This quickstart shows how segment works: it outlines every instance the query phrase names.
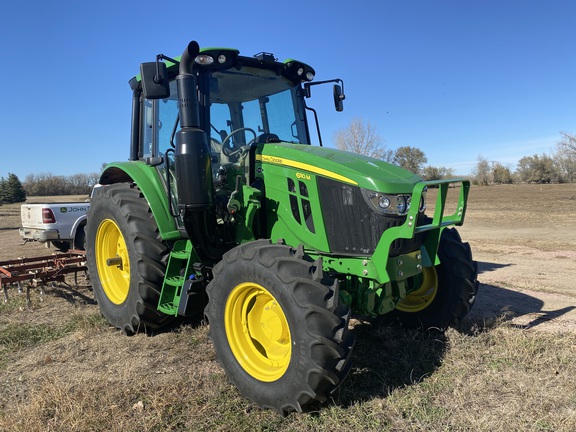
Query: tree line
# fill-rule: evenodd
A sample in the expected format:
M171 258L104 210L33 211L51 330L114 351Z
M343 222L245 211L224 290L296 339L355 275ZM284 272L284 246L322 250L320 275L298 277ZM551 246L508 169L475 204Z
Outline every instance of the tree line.
M545 153L521 157L514 171L496 161L489 162L486 158L479 156L477 164L473 172L474 182L479 185L500 184L508 184L520 182L525 183L571 183L576 182L576 135L561 131L561 140L557 143L555 151L550 154Z
M552 154L537 154L520 158L515 171L497 161L489 161L480 155L472 174L472 181L477 185L523 183L576 183L576 135L561 131L561 138ZM334 141L337 148L362 154L395 164L419 175L426 180L438 180L455 177L454 170L448 167L427 165L427 158L423 151L417 148L408 146L399 147L394 151L387 148L373 125L356 118L345 128L337 131L334 136ZM24 202L28 196L89 195L93 186L98 182L99 177L98 173L63 176L46 173L28 175L23 184L15 174L9 173L7 178L0 177L0 205L13 203Z
M82 174L76 174L68 176L54 175L50 173L42 173L38 174L28 174L23 184L26 193L31 196L74 195L89 195L93 186L98 182L100 176L98 173Z
M50 173L32 174L28 175L23 183L14 173L9 173L7 178L0 177L0 204L6 204L22 202L26 201L26 196L51 196L74 195L89 195L93 187L98 181L99 177L99 173L83 174L76 174L68 176L55 175Z
M478 185L522 183L569 183L576 182L576 135L561 131L561 139L557 144L556 149L551 155L545 154L521 157L515 170L497 161L489 161L480 155L473 171L471 180ZM347 128L337 130L334 136L334 141L337 148L348 151L359 153L395 164L419 175L425 180L437 180L454 177L454 170L448 167L427 165L427 157L421 150L415 147L407 146L400 147L393 151L387 148L373 125L360 119L354 119Z

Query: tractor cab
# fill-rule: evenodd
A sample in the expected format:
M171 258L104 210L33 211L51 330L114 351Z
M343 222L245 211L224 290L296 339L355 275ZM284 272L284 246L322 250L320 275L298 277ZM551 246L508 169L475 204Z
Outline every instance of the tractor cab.
M213 172L219 165L238 161L243 147L255 144L278 142L310 144L310 133L306 119L306 106L304 98L310 96L310 85L342 81L338 79L312 84L315 74L314 69L304 63L290 59L280 63L271 53L259 53L252 57L240 57L237 50L220 48L208 48L200 51L194 60L194 74L197 75L199 128L208 136ZM178 104L179 100L176 79L179 60L170 59L164 63L144 64L140 78L136 77L130 82L134 89L142 82L144 99L143 112L133 120L141 123L138 136L134 136L132 144L140 158L158 161L157 157L164 157L170 149L175 147L174 136L180 121ZM343 96L341 86L335 85L337 109L341 110ZM160 70L163 82L158 85L159 75ZM168 57L159 55L163 60Z
M141 64L141 74L129 82L134 90L132 152L133 158L157 167L171 201L171 212L182 234L197 239L195 247L201 255L203 250L213 250L203 258L216 262L228 246L238 242L238 238L246 235L245 224L235 223L240 214L233 221L232 194L240 195L239 187L244 184L263 190L262 168L257 168L263 145L280 143L292 145L307 145L311 142L307 116L307 110L312 112L318 125L315 111L306 106L305 98L310 96L312 85L334 83L334 102L336 110L342 110L342 81L338 79L312 83L316 72L308 64L290 59L280 63L271 53L260 53L252 57L241 57L236 49L210 48L198 50L194 46L192 54L183 59L172 59L160 54L155 63ZM254 231L247 236L267 237L264 227L265 221L257 220L248 229ZM207 232L219 232L220 245L206 245ZM210 214L198 218L201 207ZM178 159L187 161L179 164Z

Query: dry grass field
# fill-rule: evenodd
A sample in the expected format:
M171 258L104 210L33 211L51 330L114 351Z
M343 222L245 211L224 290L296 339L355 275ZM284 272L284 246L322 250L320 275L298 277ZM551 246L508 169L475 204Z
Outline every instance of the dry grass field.
M241 397L225 377L207 337L207 326L182 323L154 336L137 335L130 338L109 327L100 316L87 281L47 287L43 296L34 289L31 310L26 307L24 296L11 289L9 303L0 303L0 431L310 431L358 430L367 431L576 431L576 211L576 185L506 185L471 189L469 207L461 237L470 243L479 267L480 291L473 311L462 325L443 334L406 331L395 328L376 328L363 320L353 322L358 339L353 356L354 368L334 399L309 413L282 417L271 411L263 411ZM0 206L0 260L43 255L51 251L37 244L22 245L18 235L19 206Z

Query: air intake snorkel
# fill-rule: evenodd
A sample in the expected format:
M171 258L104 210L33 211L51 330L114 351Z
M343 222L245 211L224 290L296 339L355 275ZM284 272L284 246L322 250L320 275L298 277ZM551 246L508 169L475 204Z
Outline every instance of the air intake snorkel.
M178 103L181 129L176 133L175 164L176 179L178 194L178 206L179 212L183 219L186 230L200 259L205 262L214 262L221 259L221 255L218 251L216 231L216 221L213 203L213 185L211 169L210 149L205 131L200 128L199 113L199 103L197 95L197 78L194 69L194 61L199 52L199 46L197 42L191 41L181 57L179 68L179 74L176 78L178 97Z

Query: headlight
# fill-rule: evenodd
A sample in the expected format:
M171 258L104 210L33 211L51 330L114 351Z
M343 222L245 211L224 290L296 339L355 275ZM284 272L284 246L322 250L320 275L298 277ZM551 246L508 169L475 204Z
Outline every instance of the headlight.
M200 54L195 58L195 62L200 65L209 65L213 63L214 62L214 58L212 56L204 54Z
M422 213L426 210L427 206L426 200L426 196L428 188L426 186L423 191L421 196L419 208L419 212Z
M378 197L378 207L384 211L389 209L391 205L391 203L390 199L386 196L383 195Z
M371 191L362 189L363 196L373 209L378 213L390 215L403 216L409 212L411 205L411 200L412 198L410 194L386 194L379 192ZM425 190L420 200L419 207L419 212L423 212L426 208L425 194Z
M399 214L402 215L407 213L410 207L411 198L410 196L402 195L398 195L396 201L396 208Z
M363 195L372 208L379 213L390 215L405 215L410 208L411 196L406 194L385 194L378 192L366 190L362 189Z

